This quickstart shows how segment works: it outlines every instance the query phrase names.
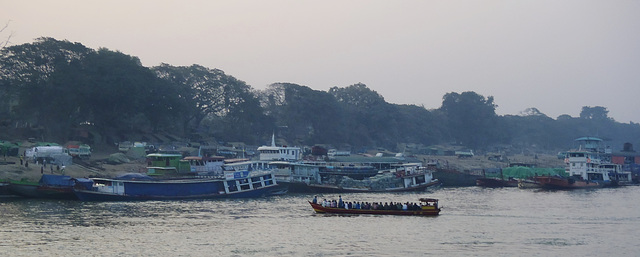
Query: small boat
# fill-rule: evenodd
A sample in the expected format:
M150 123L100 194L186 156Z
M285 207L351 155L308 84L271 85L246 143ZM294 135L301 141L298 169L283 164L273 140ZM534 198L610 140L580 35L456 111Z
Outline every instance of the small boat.
M38 182L26 181L21 180L19 181L9 181L9 185L8 189L11 194L29 198L65 199L77 199L73 193L74 179L69 176L50 174L43 174Z
M438 199L428 198L420 198L419 200L425 204L418 207L418 209L397 210L377 209L351 209L343 208L325 207L321 204L310 202L309 203L316 213L348 214L361 214L384 215L396 215L419 216L436 216L440 214L441 208L438 207Z

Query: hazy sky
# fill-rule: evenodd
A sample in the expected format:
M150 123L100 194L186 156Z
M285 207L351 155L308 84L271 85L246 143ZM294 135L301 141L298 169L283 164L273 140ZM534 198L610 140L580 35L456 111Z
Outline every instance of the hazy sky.
M334 86L344 87L361 82L376 91L390 103L423 105L428 109L440 107L444 93L473 91L484 96L494 96L498 114L516 114L532 106L553 118L565 113L577 117L583 106L605 106L610 111L609 116L620 122L640 122L640 0L602 0L511 0L507 1L471 0L404 1L400 0L334 1L278 1L274 0L246 1L163 1L157 0L113 1L62 1L0 0L0 25L10 20L9 28L0 35L3 39L12 31L11 45L30 43L36 38L44 36L81 43L90 48L104 47L139 57L144 65L150 67L164 62L176 66L200 65L220 69L257 89L262 89L274 82L289 82L325 91Z

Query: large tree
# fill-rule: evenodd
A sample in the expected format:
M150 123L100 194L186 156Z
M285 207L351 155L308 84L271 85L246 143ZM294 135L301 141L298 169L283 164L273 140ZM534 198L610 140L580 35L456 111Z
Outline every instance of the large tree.
M603 121L613 121L613 119L607 116L609 112L606 107L598 106L593 107L587 106L583 106L580 114L580 118L585 119Z
M339 132L342 128L342 113L337 103L333 97L326 92L313 90L308 87L289 83L274 83L261 93L261 100L267 114L277 121L276 125L279 129L279 134L287 138L289 142L300 144L331 143L335 143L340 141L341 136Z
M349 129L344 132L347 136L346 139L358 146L384 146L386 147L395 146L399 135L396 125L398 125L398 112L393 105L387 103L379 93L370 89L365 84L359 83L344 88L332 87L329 91L341 105L344 112L347 116L345 120L345 127Z
M93 49L86 48L81 44L47 38L39 38L33 43L6 47L0 50L0 89L7 97L17 104L13 109L14 119L31 123L44 128L45 133L48 138L57 139L67 126L60 126L60 122L64 122L68 119L59 116L69 114L69 102L65 97L69 96L68 87L53 80L52 77L61 78L55 73L62 70L68 70L70 66L80 66L83 59L88 55L94 53Z
M178 95L184 106L180 117L183 128L187 132L199 131L209 135L216 135L227 140L235 140L251 142L255 142L258 137L264 136L265 127L270 128L267 120L256 97L251 91L251 87L244 82L226 74L220 69L211 69L198 65L176 67L167 64L163 64L153 68L158 77L178 88Z
M495 112L496 105L492 96L486 98L474 92L468 91L460 94L453 92L445 94L440 110L446 114L448 121L448 126L452 136L457 142L473 148L482 148L486 146L495 139L495 135L493 128L496 123L497 116Z

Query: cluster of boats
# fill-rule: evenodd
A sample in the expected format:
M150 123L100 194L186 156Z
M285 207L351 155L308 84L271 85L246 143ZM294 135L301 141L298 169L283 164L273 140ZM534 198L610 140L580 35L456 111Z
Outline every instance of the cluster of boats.
M562 189L579 189L639 185L638 176L630 169L623 169L623 165L618 162L613 162L611 152L604 151L599 145L602 140L594 137L585 137L576 139L580 143L578 148L564 153L564 161L566 165L564 177L558 174L536 174L528 178L518 179L510 178L506 179L494 177L483 177L476 180L477 186L490 187L508 187L531 188Z
M34 198L74 199L84 201L115 201L232 198L255 198L283 194L288 192L321 193L399 192L421 191L441 183L440 179L468 184L470 180L476 185L486 187L505 187L570 189L628 185L638 184L637 177L630 171L624 170L621 165L611 161L611 155L596 148L599 139L583 138L579 149L565 152L566 176L536 174L527 179L506 179L484 176L487 174L463 174L459 172L425 167L418 162L401 162L390 164L384 169L374 163L349 164L323 163L302 160L300 147L276 146L272 139L272 145L259 147L260 160L232 159L216 156L196 156L184 157L180 154L164 153L152 153L147 155L147 173L131 173L112 178L77 178L55 174L43 174L38 182L24 181L8 181L3 188L10 194ZM418 209L373 209L332 207L310 202L311 207L318 213L400 215L434 216L440 213L437 199L422 198L423 205Z
M247 159L229 159L218 156L196 156L184 157L180 154L164 153L152 153L147 155L147 173L129 173L113 178L73 178L69 176L54 174L43 174L39 182L21 181L9 181L7 186L10 194L34 198L78 199L84 201L111 201L152 200L259 197L283 194L287 192L324 193L420 191L439 183L433 177L432 170L422 167L420 163L399 164L387 170L371 172L371 166L363 165L359 166L345 165L337 166L301 161L301 148L293 147L279 146L272 145L258 148L260 159L252 161ZM341 178L351 176L359 179L349 184L340 184L335 181L336 177Z

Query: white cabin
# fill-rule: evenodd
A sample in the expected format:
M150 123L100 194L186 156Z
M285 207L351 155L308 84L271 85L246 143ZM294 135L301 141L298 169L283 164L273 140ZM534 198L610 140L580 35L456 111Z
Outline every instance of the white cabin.
M264 161L275 161L279 160L288 161L298 161L302 159L302 152L300 147L276 146L275 143L275 139L272 135L272 141L271 146L262 146L257 149L260 155L259 160Z

